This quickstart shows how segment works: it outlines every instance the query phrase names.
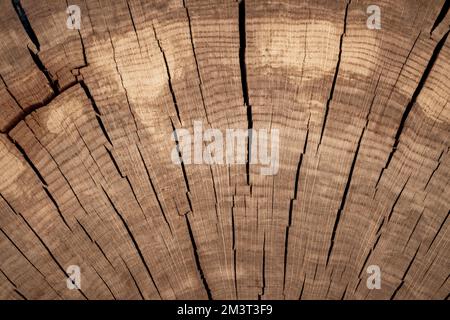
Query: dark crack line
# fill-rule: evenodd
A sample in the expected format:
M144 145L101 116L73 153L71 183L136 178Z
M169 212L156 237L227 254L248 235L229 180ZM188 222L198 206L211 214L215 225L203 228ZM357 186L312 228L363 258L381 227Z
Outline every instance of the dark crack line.
M0 191L0 199L1 197L11 211L15 214L17 215L18 214L11 204L10 203L3 195Z
M354 156L351 164L350 169L344 190L341 201L335 220L333 227L329 250L327 255L326 266L328 266L329 260L331 256L335 241L336 234L337 230L346 202L349 192L351 183L353 176L354 168L355 168L361 144L366 128L364 127L358 141Z
M399 285L394 291L391 296L389 300L394 300L399 291L403 286L405 282L405 279L420 249L420 245L419 245L416 250L415 254L414 255L410 261L401 279L401 281Z
M430 31L430 35L432 35L433 32L443 20L446 16L449 10L450 6L450 1L446 0L444 2L444 4L435 21Z
M147 219L146 214L145 216L145 211L142 206L139 200L138 199L135 189L129 177L127 176L125 176L125 179L129 185L134 198L136 202L136 203L140 209L142 216L147 223L148 225L149 223L149 221Z
M208 114L205 101L204 96L202 85L202 81L199 66L197 57L194 44L192 29L192 25L188 7L187 6L185 2L185 0L183 0L183 7L185 8L187 17L188 23L189 32L191 45L193 53L193 57L195 62L197 74L199 80L199 84L198 84L202 101L202 105L204 110L207 123L211 126L211 124L208 117Z
M176 129L172 121L172 119L170 119L171 125L172 127L175 140L176 148L178 152L178 155L180 159L181 169L182 169L182 173L185 183L186 187L188 192L190 192L189 181L188 183L187 175L185 167L183 160L182 155L179 144L179 138L176 132ZM192 208L191 206L191 210L192 212Z
M124 259L121 256L121 258L133 281L135 285L142 300L145 300L144 296L140 288L139 287L138 283L132 273Z
M35 111L43 107L46 107L50 103L57 97L66 91L72 88L81 82L75 81L69 85L62 90L52 94L48 97L41 103L34 104L29 106L23 107L19 105L22 109L22 113L19 114L10 121L1 132L2 133L8 133L29 115Z
M0 273L3 274L3 275L7 280L13 287L17 288L17 286L7 275L0 267Z
M43 190L49 199L53 204L60 217L69 230L72 231L72 230L67 222L58 205L55 199L48 189L48 185L46 181L42 175L34 164L20 144L16 141L9 135L7 135L8 140L13 144L14 144L17 149L32 170L35 174L38 179L39 180Z
M376 184L375 188L377 188L382 176L385 169L387 169L391 161L396 150L397 150L401 135L405 128L405 124L412 109L416 102L417 97L419 96L438 57L440 52L444 45L449 34L450 30L445 33L445 34L442 38L437 44L424 71L414 92L403 113L401 120L394 138L394 143L391 151L389 155L386 163L384 167L381 171Z
M140 43L139 38L137 31L137 30L134 19L129 2L127 0L126 2L127 6L130 17L130 19L132 23L133 29L136 36L137 41L140 49L142 48Z
M111 162L115 168L117 172L121 178L125 178L126 176L122 174L121 170L117 162L116 161L115 157L113 156L112 151L105 146L104 146L107 153L111 161Z
M208 300L212 300L212 296L210 288L208 285L205 274L201 266L200 259L199 257L196 243L189 220L189 218L185 214L185 218L188 229L189 236L191 240L196 265L198 270L200 274L201 279L207 294L208 298Z
M358 273L358 279L359 277L361 281L361 277L364 270L365 265L366 267L367 262L369 259L373 251L373 248L371 248L367 254L364 260ZM354 293L355 291L356 293L357 288L356 286Z
M338 57L334 75L331 87L329 96L326 103L324 113L324 117L320 135L319 142L317 146L317 151L322 142L323 136L327 121L328 114L331 102L333 98L336 84L340 67L341 60L342 54L343 41L346 34L346 30L348 13L348 8L352 0L349 0L346 5L344 19L343 31L340 37Z
M13 290L16 294L17 294L24 300L28 300L25 296L25 295L20 292L17 285L9 278L4 271L0 269L0 273L2 273L9 283L14 287Z
M406 180L397 196L396 197L394 202L391 208L391 209L388 214L387 218L387 222L389 222L394 211L395 207L397 204L402 194L405 189L408 182L410 178L410 176L408 176L407 180Z
M99 126L103 133L103 134L111 145L112 146L113 144L111 139L109 136L101 117L102 117L102 115L91 93L91 92L86 84L82 79L79 83L81 87L84 91L87 97L91 103L92 108L94 109L95 115L96 118Z
M17 288L14 288L13 291L17 294L24 300L28 300L25 296L25 295L20 292Z
M348 288L348 282L345 287L341 297L340 299L341 301L345 299L345 296L347 292Z
M156 30L154 25L152 24L154 35L156 41L163 58L168 79L168 84L172 99L175 109L177 116L177 118L180 124L183 125L182 121L181 121L179 109L175 93L172 85L172 81L169 66L168 64L166 55L161 45L161 43L157 35Z
M4 85L5 89L14 101L22 110L24 109L21 105L17 99L12 93L9 89L9 88L1 74L0 75L0 79Z
M301 300L303 295L305 285L306 279L306 274L303 279L302 286L300 290L298 300Z
M240 1L238 6L239 12L239 38L240 42L239 55L239 60L241 76L242 95L243 95L244 104L247 108L247 120L248 128L249 132L251 132L253 125L252 108L249 101L248 86L247 72L246 59L246 21L245 4L245 0ZM248 135L247 145L248 149L247 151L246 172L246 177L247 185L250 185L250 167L251 159L252 139L251 134Z
M55 95L58 95L60 91L59 84L57 79L55 80L50 73L43 63L38 54L38 53L33 52L32 48L27 47L30 55L37 68L41 71L47 80L51 88Z
M61 176L67 184L67 185L73 194L75 198L79 204L82 210L88 215L88 212L83 205L80 200L77 194L73 188L71 184L64 173L63 172L59 164L51 153L38 136L38 135L32 127L30 127L25 121L25 124L34 135L35 138L37 143L41 146L43 150L45 150L49 157L51 158L55 165L58 171L60 172ZM81 138L81 134L78 132L80 135Z
M74 69L78 69L78 70L88 66L90 64L88 64L86 52L83 38L82 37L80 30L77 30L80 39L80 43L82 48L82 52L84 64L83 66ZM74 18L72 16L72 12L70 12L69 14L70 18L71 16L72 22L75 22ZM64 1L66 2L67 7L69 7L69 3L68 0Z
M266 236L264 231L263 236L263 240L262 249L263 253L262 260L262 292L260 296L259 294L259 300L261 300L261 297L264 296L266 285L265 273L266 271Z
M427 181L425 185L423 190L426 190L431 180L436 172L439 168L441 164L442 159L443 155L448 153L449 148L447 148L447 150L444 154L445 149L443 150L442 151L437 161L438 163L435 168L434 168Z
M433 237L433 238L429 245L426 253L428 253L433 245L435 241L440 233L442 229L446 223L447 220L450 215L450 211L449 210L446 216L440 225L438 229Z
M212 169L212 166L209 166L211 176L212 180L212 185L215 197L216 209L216 217L217 215L217 209L218 199L216 187L216 183L214 177Z
M60 296L53 286L48 282L46 276L33 264L25 254L13 241L6 233L3 229L0 228L0 230L5 236L20 253L30 264L42 277L44 282L46 282L49 287L53 289L57 296L58 294L59 298ZM6 278L6 274L2 272L5 276ZM2 271L1 268L0 271Z
M439 291L440 290L441 290L450 278L450 274L449 274L439 287L436 291L434 295L435 297ZM449 294L450 296L450 293Z
M233 258L233 262L234 274L235 280L234 278L235 291L236 299L238 299L238 289L237 270L237 259L236 240L236 231L235 227L236 227L235 223L234 210L234 196L233 199L233 206L231 210L231 220L232 240Z
M103 249L102 248L97 241L93 240L95 241L93 241L96 246L108 262L115 271L116 269L116 267L115 267L107 256Z
M336 234L337 230L346 202L349 193L354 170L356 165L357 159L366 128L367 129L369 122L369 118L377 95L376 94L379 84L381 77L381 72L378 77L376 85L375 85L373 97L366 115L365 124L364 128L363 128L358 140L357 145L352 161L343 194L341 198L341 202L336 216L334 225L333 227L329 250L327 255L326 266L328 266L329 260L331 256L335 241Z
M76 221L81 228L87 236L91 242L95 242L94 241L85 228L77 218Z
M111 46L112 50L112 57L115 64L115 68L120 80L121 86L124 91L125 96L127 103L129 111L133 120L136 132L137 137L139 141L140 139L138 132L138 127L134 113L129 100L128 92L124 84L122 75L119 68L116 58L116 52L115 47L113 43L111 34L108 28L108 33Z
M294 197L290 201L289 211L288 218L288 224L286 228L285 242L284 259L284 265L283 288L283 292L286 288L285 286L286 284L287 262L288 252L287 254L288 249L289 239L289 231L292 224L293 209L294 203L297 199L299 180L301 167L307 147L309 134L309 127L311 115L310 113L309 115L307 124L307 128L304 146L299 158L296 173L294 184Z
M25 11L22 6L20 0L12 0L11 2L18 17L21 22L24 29L28 36L32 42L36 47L39 52L40 49L40 44L35 32L34 31L30 23Z
M122 223L128 234L129 235L134 247L150 278L160 298L162 298L160 293L158 287L157 287L152 274L141 250L134 236L124 218L115 205L112 200L103 186L102 187L103 191L111 206L113 210L117 215Z
M425 209L423 209L415 223L405 244L403 252L405 250L409 243L419 223L420 222L423 215Z
M30 264L44 279L46 279L45 275L34 265L26 255L16 244L1 227L0 230L4 235L11 243L20 253Z
M66 278L70 278L70 276L63 267L43 240L29 223L23 216L22 214L19 214L22 219L24 222L36 237L46 250L47 252L60 270L65 276ZM82 288L78 288L78 290L83 297L87 300L89 300L88 298L81 289Z
M117 299L114 294L110 287L104 279L100 274L98 271L98 269L97 271L93 265L92 267L96 273L103 282L112 296L114 300L118 300Z
M154 194L158 204L159 208L164 219L170 231L171 235L173 235L173 231L162 205L162 204L153 182L151 178L150 173L146 165L141 151L138 145L137 148L139 154L149 181L150 186Z

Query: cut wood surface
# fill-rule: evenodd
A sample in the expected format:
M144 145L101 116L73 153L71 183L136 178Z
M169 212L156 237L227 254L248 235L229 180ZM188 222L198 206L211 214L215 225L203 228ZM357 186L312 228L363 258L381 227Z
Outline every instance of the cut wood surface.
M450 291L450 102L450 19L448 0L151 0L0 0L0 299L448 299ZM247 164L174 164L170 155L177 145L172 132L183 128L192 135L199 120L205 129L279 129L279 169L275 175L261 175L261 165L248 161L251 144L247 143ZM367 28L367 7L374 4L381 8L381 29ZM381 289L372 289L366 285L369 265L381 268ZM67 28L68 5L78 5L81 15L81 28ZM73 291L67 286L68 266L80 267L81 286Z

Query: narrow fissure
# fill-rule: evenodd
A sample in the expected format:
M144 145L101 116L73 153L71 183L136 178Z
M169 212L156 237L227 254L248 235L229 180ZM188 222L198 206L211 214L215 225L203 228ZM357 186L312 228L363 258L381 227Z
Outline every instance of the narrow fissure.
M158 204L159 208L164 219L170 231L171 235L173 234L173 231L168 219L164 210L158 194L151 178L150 173L145 163L143 156L139 147L137 147L138 152L141 158L141 160L145 169L146 173L148 179L152 190L154 194Z
M36 66L43 74L47 80L51 88L54 93L54 95L59 95L60 91L58 80L54 80L51 75L47 68L45 67L38 54L38 53L33 52L28 46L28 50L31 57Z
M23 107L19 105L22 109L22 112L20 113L12 119L10 121L1 132L3 133L7 133L13 129L19 123L24 120L29 115L35 111L41 108L46 106L53 101L56 97L75 86L76 85L80 83L78 81L72 83L66 87L62 90L58 92L58 94L53 93L49 96L41 103L34 104L29 106Z
M344 208L349 191L353 174L360 148L362 139L365 133L366 127L364 127L358 141L354 156L351 164L350 169L347 180L341 200L341 202L336 216L335 221L332 232L331 240L330 241L330 245L327 256L326 265L328 265L329 261L334 245L337 228L341 218L342 212Z
M109 259L104 251L98 243L97 241L93 241L96 246L108 262L114 270L116 270L115 266L111 263L110 259Z
M141 49L141 46L138 35L137 30L134 19L130 6L129 2L128 1L126 2L128 10L130 16L130 20L131 20L134 32L136 36L137 41L140 49Z
M249 102L248 85L247 80L246 53L246 21L245 4L245 0L241 0L239 3L239 33L240 41L239 58L241 77L242 92L243 96L244 104L247 108L247 116L248 130L250 131L253 127L252 108ZM250 185L250 173L251 151L251 147L252 139L249 133L247 144L248 150L247 150L246 173L246 177L247 185Z
M235 225L234 211L232 207L231 216L231 221L232 239L233 259L233 264L235 280L234 282L235 286L235 292L236 296L235 299L238 299L238 292L237 273L237 262L236 237L235 232L236 234ZM234 198L233 200L233 208L234 206Z
M209 300L212 300L212 296L211 291L209 287L204 273L202 269L197 249L197 247L193 234L191 226L189 220L189 219L186 214L185 216L186 222L188 228L188 232L190 237L193 249L195 261L198 270Z
M450 31L447 31L440 41L437 44L424 71L414 92L403 113L401 120L394 138L394 143L391 150L386 163L384 167L381 171L376 184L376 188L380 181L382 175L384 171L389 165L396 150L397 150L401 135L404 129L406 121L415 103L418 96L422 90L427 79L439 55L439 54L445 43Z
M22 214L19 214L24 222L32 232L37 238L42 245L43 245L47 252L58 267L67 278L70 278L70 276L65 270L49 248L43 240L31 226ZM83 297L87 300L89 300L82 290L80 289L82 288L78 288L78 289Z
M63 222L68 228L71 232L72 231L70 227L59 208L59 207L56 201L53 196L48 189L48 185L46 181L32 161L27 154L20 144L16 141L9 135L7 135L8 140L14 145L35 174L39 180L41 184L43 190L46 194L49 199L53 204Z
M156 284L144 257L138 245L136 240L129 227L122 215L118 210L111 199L106 191L102 185L102 187L103 191L109 202L114 211L117 215L121 221L127 232L130 237L130 239L132 242L136 251L148 274L160 298L162 298L158 288Z
M261 300L261 297L264 295L266 284L265 274L266 270L266 247L265 249L266 243L266 238L265 231L263 237L263 242L262 246L263 250L262 263L262 292L260 296L259 295L259 300Z
M0 191L0 197L6 204L9 209L16 215L18 214L11 204L9 202L2 194Z
M430 36L433 32L443 20L446 16L449 10L450 6L450 1L446 0L444 2L444 4L435 21L430 31Z
M176 146L178 152L179 158L180 156L180 161L182 172L183 177L185 182L186 187L188 192L190 192L189 181L188 183L187 175L185 167L183 160L182 155L178 141L179 141L179 138L177 134L176 129L171 119L170 119L173 132L175 140Z
M305 141L302 152L301 151L296 171L295 179L294 184L294 194L293 192L294 197L290 201L288 217L288 224L286 228L285 242L284 259L284 264L283 287L283 292L285 289L286 276L287 268L287 263L289 239L289 231L292 224L292 218L294 202L296 201L297 197L298 187L299 183L300 171L304 156L306 152L308 142L309 132L309 126L310 122L311 114L310 114L308 119L306 131Z
M5 90L6 90L11 97L18 106L23 110L23 108L17 99L12 93L9 89L9 88L1 74L0 75L0 79L4 85Z
M121 178L125 178L126 176L122 174L122 173L118 164L112 153L112 151L105 146L104 147L112 163L116 169Z
M396 296L404 284L406 276L408 273L418 253L420 248L420 243L414 255L410 261L401 279L401 281L399 285L394 291L390 298L390 300L393 300Z
M45 279L46 279L45 275L33 264L25 254L16 244L8 235L4 230L0 228L0 232L4 233L3 234L9 241L19 253L23 256L38 273Z
M93 266L92 267L94 271L95 271L98 276L102 281L103 282L110 293L114 300L118 300L117 299L109 286L104 279L100 274L98 270Z
M449 210L445 218L440 225L438 229L433 237L427 250L427 254L428 253L434 243L436 239L440 233L442 229L446 223L447 220L450 215L450 211Z
M112 147L113 144L112 141L108 134L106 129L101 118L102 115L90 91L86 84L82 79L79 83L81 87L84 91L87 97L91 103L91 105L96 115L96 119L101 130L104 135L109 143L110 143Z
M174 90L172 85L172 81L170 73L169 65L168 64L166 55L161 45L161 43L157 36L156 30L154 26L155 25L152 25L155 38L164 61L166 72L168 79L168 84L172 99L175 109L179 123L182 125L182 121L181 121L179 109L177 101Z
M132 108L129 99L128 92L124 84L122 75L119 68L116 58L116 52L115 47L112 40L112 37L109 30L108 29L109 38L112 50L112 55L114 63L116 68L115 68L120 80L121 86L124 91L125 96L130 114L131 114L132 121L133 120L136 132L137 138L140 139L138 133L138 125Z
M193 57L195 62L197 74L199 80L199 84L198 84L202 101L202 103L205 114L206 119L208 124L211 125L210 120L209 122L208 114L204 98L201 75L200 73L198 61L195 49L193 37L192 26L189 10L185 2L185 0L183 0L183 7L185 8L188 22L189 33L190 35L190 40L193 53Z
M329 96L326 103L324 113L324 117L317 149L318 150L323 138L324 131L326 126L327 120L330 104L333 98L336 84L340 67L342 52L343 40L345 36L346 32L347 20L348 12L348 8L352 0L349 0L346 5L344 16L344 20L343 31L340 37L338 57L334 75L331 87Z
M129 268L125 261L124 261L122 257L121 258L130 275L135 285L142 300L146 300L145 299L141 290L139 287L139 286L135 278Z
M13 0L11 1L16 13L20 20L25 31L32 42L36 47L39 52L40 49L40 44L36 35L30 23L25 11L22 6L20 0Z

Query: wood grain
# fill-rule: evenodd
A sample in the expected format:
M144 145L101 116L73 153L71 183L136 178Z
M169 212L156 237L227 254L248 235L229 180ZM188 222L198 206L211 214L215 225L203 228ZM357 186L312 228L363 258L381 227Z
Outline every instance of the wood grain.
M382 29L368 30L366 8L375 2L363 0L316 1L308 0L70 0L81 9L81 29L68 29L67 0L15 0L0 2L0 299L449 299L450 242L448 217L450 212L450 77L450 14L445 0L376 0L382 11ZM170 156L177 143L171 139L174 129L185 129L193 135L195 121L201 121L204 129L279 129L279 169L276 175L261 176L259 164L174 164ZM67 266L80 265L83 282L80 291L66 288ZM382 289L372 291L366 286L367 266L378 265L382 273Z

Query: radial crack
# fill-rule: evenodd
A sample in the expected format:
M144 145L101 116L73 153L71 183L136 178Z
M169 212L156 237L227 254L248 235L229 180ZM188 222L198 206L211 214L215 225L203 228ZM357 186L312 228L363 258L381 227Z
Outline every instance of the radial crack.
M161 43L158 37L157 36L156 30L154 25L152 25L153 29L154 36L157 43L160 51L162 55L164 62L167 75L168 79L168 84L172 99L176 111L177 117L177 118L180 124L183 125L180 116L180 114L175 93L172 85L172 81L169 66L167 60L166 55L161 45Z
M444 4L435 21L430 31L430 36L433 32L443 20L446 16L449 10L450 6L450 1L446 0L444 2Z
M246 23L245 4L245 0L239 1L239 33L240 41L239 58L241 77L242 92L244 104L247 108L247 121L249 133L253 127L252 108L249 101L248 86L247 78L246 55ZM250 172L251 152L252 146L251 148L252 139L251 134L248 135L247 144L248 150L247 150L246 173L246 177L247 185L250 185Z
M202 105L204 110L206 119L208 124L211 125L210 120L209 122L208 114L204 98L203 90L202 85L202 81L200 73L198 61L195 49L193 38L191 19L190 17L189 10L185 2L185 0L183 0L183 7L185 8L187 17L188 23L189 32L191 45L193 53L193 57L195 62L197 74L199 80L199 84L198 84L202 101Z
M122 223L128 234L129 235L134 247L150 278L160 298L162 298L160 293L158 287L157 287L152 274L141 250L134 236L124 218L117 208L116 207L112 200L102 185L102 187L103 191L110 204L114 211L117 215Z
M400 139L400 137L404 129L406 121L412 109L416 102L416 100L422 90L427 79L438 57L440 52L444 45L449 34L450 30L445 33L445 34L442 38L437 44L422 75L416 88L411 98L404 111L395 135L394 139L394 143L391 150L386 163L384 167L381 171L376 184L375 188L377 188L384 170L387 169L392 159L393 155L397 149Z
M25 11L22 6L20 0L11 0L12 4L16 12L16 13L20 20L25 31L32 42L36 47L39 52L40 49L40 44L36 35L30 23Z
M343 40L345 36L346 32L347 20L348 12L348 8L351 2L351 0L349 0L346 5L344 17L344 20L343 31L340 37L339 48L338 56L332 83L329 96L326 103L324 113L324 117L320 135L319 142L317 146L317 151L318 149L321 144L323 136L327 121L327 118L331 101L332 101L334 95L335 87L337 80L340 67L342 52Z
M121 86L124 91L126 100L127 102L128 108L132 117L136 131L136 136L137 134L138 139L140 139L138 133L138 127L134 113L129 100L128 92L124 84L122 75L119 68L116 58L116 54L115 47L113 43L110 31L108 29L109 38L111 46L113 53L112 57L115 64L116 70L120 80Z
M185 218L188 229L188 231L191 241L193 249L195 261L198 270L205 289L209 300L212 300L212 295L206 279L205 274L202 269L198 253L197 246L195 240L189 220L189 218L185 214Z
M159 208L164 219L170 231L171 235L173 234L173 231L162 205L161 201L151 178L150 173L146 165L141 151L139 147L137 145L137 149L144 167L152 190L154 194L158 204Z
M34 164L20 144L11 137L12 136L7 135L7 137L11 143L15 145L15 146L34 173L40 182L43 190L46 194L49 199L53 204L63 222L67 227L71 232L72 230L67 222L58 205L55 199L48 189L48 185L46 181L42 175Z
M70 278L70 276L63 267L51 251L50 249L44 241L38 234L31 226L22 214L19 214L22 219L24 222L36 237L46 250L47 252L58 267L63 274L68 278ZM89 300L88 298L81 289L82 288L78 288L78 289L83 297L87 300Z

